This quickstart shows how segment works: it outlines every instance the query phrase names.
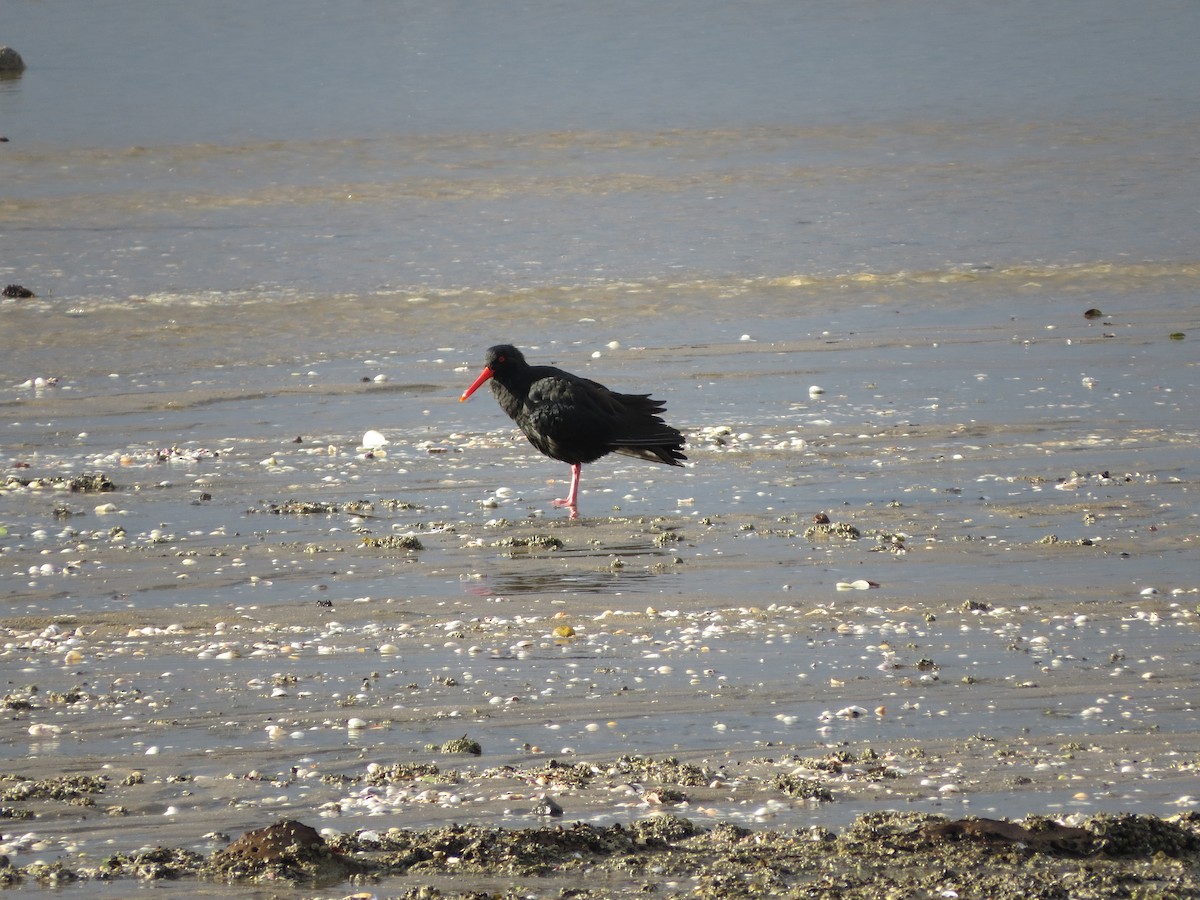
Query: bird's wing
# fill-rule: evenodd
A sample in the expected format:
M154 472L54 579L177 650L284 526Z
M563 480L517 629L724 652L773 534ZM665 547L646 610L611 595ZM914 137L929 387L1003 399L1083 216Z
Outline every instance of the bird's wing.
M534 382L527 395L526 415L532 427L541 434L556 440L607 442L618 420L620 409L613 401L611 393L601 385L582 378L545 377Z
M613 392L597 382L575 377L568 379L543 379L535 383L529 394L531 420L544 434L587 441L606 449L650 447L681 441L681 434L658 416L665 404L645 394L621 394Z

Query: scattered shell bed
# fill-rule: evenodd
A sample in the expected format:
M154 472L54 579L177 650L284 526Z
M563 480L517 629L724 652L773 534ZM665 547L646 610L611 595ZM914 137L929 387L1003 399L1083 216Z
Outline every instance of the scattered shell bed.
M1074 413L1099 395L1079 381L1053 398L1032 384L997 402L1013 415L979 418L991 398L974 376L934 404L903 393L912 421L899 421L893 383L862 370L856 384L798 396L765 375L793 375L797 351L824 352L816 339L799 348L747 341L734 352L696 351L706 408L730 418L691 424L685 471L611 459L586 468L578 521L550 508L566 469L541 458L502 422L469 430L414 410L403 428L283 439L260 428L264 393L314 423L351 392L366 411L425 395L399 378L352 387L156 392L139 384L102 414L74 398L95 390L63 371L15 404L29 436L10 442L0 497L0 564L7 606L0 637L6 731L0 738L0 877L22 886L154 879L158 890L292 882L329 896L482 896L658 894L668 896L1194 896L1196 777L1200 764L1194 443L1179 391L1121 417L1085 421ZM750 424L732 418L749 365L776 412ZM36 427L50 420L73 440L51 452ZM151 433L130 444L130 414Z

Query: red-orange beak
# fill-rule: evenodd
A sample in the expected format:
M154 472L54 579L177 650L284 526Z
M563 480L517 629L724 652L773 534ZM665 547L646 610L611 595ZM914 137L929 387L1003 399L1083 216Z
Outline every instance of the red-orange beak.
M478 377L463 393L460 397L460 402L464 402L483 384L489 379L492 378L494 373L490 367L485 367Z

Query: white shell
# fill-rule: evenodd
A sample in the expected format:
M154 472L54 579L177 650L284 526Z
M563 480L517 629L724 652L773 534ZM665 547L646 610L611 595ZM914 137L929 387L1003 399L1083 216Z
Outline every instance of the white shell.
M379 432L375 430L368 430L363 436L360 449L367 450L374 450L388 445L389 441Z

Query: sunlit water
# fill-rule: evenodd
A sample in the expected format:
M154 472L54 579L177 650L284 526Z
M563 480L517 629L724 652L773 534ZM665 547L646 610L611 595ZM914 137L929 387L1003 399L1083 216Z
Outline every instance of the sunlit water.
M180 766L218 778L233 750L266 767L313 753L332 771L474 730L507 755L529 740L586 754L750 752L768 743L799 748L1025 732L1084 738L1120 727L1193 735L1196 656L1185 612L1193 607L1200 265L1195 248L1200 11L1194 4L860 3L675 4L191 4L157 10L128 2L90 3L65 14L42 3L8 4L0 25L29 68L0 88L0 279L39 294L0 304L0 443L7 472L22 477L106 470L119 484L116 514L93 511L106 498L13 490L0 497L0 584L6 611L25 623L80 615L266 622L296 614L316 698L271 708L245 686L294 665L278 655L215 662L197 649L214 634L165 639L142 665L115 641L70 667L59 645L10 647L0 662L7 683L55 690L127 679L180 711L166 730L113 715L77 715L71 740L36 742L14 733L0 742L4 763L179 753ZM685 471L609 459L584 469L581 522L550 509L568 470L527 447L486 393L458 404L488 345L502 340L622 390L652 390L690 439ZM322 724L373 667L388 673L382 687L469 675L461 707L516 693L532 701L478 720L442 719L450 700L413 700L399 725L353 739ZM675 619L650 617L622 636L598 612L646 615L646 609L739 623L707 659L674 648L675 672L660 675L649 645L677 640ZM896 709L896 675L877 670L879 639L917 645L942 665L942 680L906 694L918 707ZM816 511L907 536L908 554L821 543L801 535ZM1133 674L1101 673L1112 701L1104 718L1082 718L1079 688L1055 697L1056 680L1102 664L1117 649ZM511 638L488 634L477 656L438 637L449 622L519 613L539 620ZM564 538L562 552L520 555L488 544L506 532L499 518ZM268 508L293 498L377 503L373 515L278 516ZM586 608L587 649L541 644L550 615ZM1173 780L1116 793L1108 807L1162 812L1182 788ZM426 549L410 557L359 548L362 530L376 537L416 530ZM693 691L687 668L715 666L740 699L716 702ZM817 727L823 709L881 701L891 717ZM1006 686L1037 668L1040 688L938 694L968 675ZM262 733L265 716L303 718L307 737L281 748ZM971 599L1032 612L979 625L954 612ZM1021 815L1031 799L978 796L977 811ZM127 555L78 548L102 546L114 521L126 529ZM357 449L368 428L391 441L374 459ZM633 684L627 714L595 699ZM367 657L385 638L403 645L400 658ZM822 814L841 822L867 807L847 802ZM863 594L835 589L861 576L882 585ZM612 714L621 726L586 732L584 723ZM368 705L382 711L399 702L384 689ZM307 817L307 800L293 795L283 809ZM1162 604L1163 620L1140 617L1141 604ZM684 536L663 544L648 522ZM678 707L646 706L656 690ZM801 807L780 821L812 821Z

